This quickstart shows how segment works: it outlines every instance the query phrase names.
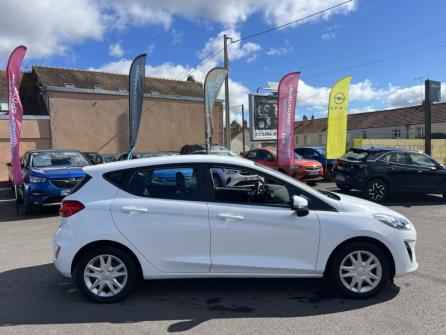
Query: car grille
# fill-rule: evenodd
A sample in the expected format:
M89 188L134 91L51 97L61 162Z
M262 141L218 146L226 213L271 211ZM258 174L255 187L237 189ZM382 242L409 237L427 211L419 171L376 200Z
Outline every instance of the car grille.
M68 188L72 188L83 178L81 177L72 177L68 178L54 178L50 179L51 182L55 187L60 188L64 188L64 189Z
M320 166L305 166L305 169L310 171L319 170L320 170Z

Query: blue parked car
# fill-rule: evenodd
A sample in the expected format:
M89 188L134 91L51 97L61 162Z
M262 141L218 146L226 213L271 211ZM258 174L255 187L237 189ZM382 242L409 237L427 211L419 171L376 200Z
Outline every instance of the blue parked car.
M324 169L324 178L328 179L332 178L333 174L333 168L336 161L335 159L326 159L326 151L325 147L306 147L302 148L295 148L295 152L305 159L310 159L315 160L321 163Z
M75 150L32 150L25 153L21 160L22 172L24 180L23 184L19 185L18 190L19 197L24 203L26 212L29 213L40 207L54 206L59 205L64 197L69 194L70 190L85 176L82 167L90 164L86 157L80 152Z

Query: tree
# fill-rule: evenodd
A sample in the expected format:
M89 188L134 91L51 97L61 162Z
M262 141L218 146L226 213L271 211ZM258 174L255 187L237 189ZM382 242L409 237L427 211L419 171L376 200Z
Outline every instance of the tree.
M192 82L197 84L203 87L203 83L196 80L193 75L190 74L187 78L186 81L188 82Z
M230 125L231 130L234 131L239 131L241 128L241 126L237 120L233 120Z

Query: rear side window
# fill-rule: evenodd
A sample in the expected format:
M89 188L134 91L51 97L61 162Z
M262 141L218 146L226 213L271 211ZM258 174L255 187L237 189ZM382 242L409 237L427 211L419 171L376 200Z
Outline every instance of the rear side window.
M342 159L346 160L355 161L364 161L368 155L368 152L363 150L351 150L343 155L342 158Z
M110 172L104 175L104 178L116 186L131 194L141 197L162 199L183 200L196 201L200 199L197 182L197 170L195 167L181 166L175 166L173 167L145 167L136 169Z

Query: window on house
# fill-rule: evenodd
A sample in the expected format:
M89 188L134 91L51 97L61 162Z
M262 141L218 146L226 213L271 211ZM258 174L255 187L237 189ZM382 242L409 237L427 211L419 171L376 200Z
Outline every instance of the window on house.
M304 145L311 145L311 141L309 136L305 135L304 136Z
M326 135L324 134L319 134L319 144L321 145L325 145L326 143Z
M0 102L0 111L3 112L7 112L8 110L8 103L6 102Z
M92 85L93 89L98 90L103 90L102 86L98 85Z
M361 133L361 137L362 139L366 139L367 138L367 134L365 130L362 130Z
M75 88L75 85L71 83L64 83L64 86L67 88Z
M424 127L416 127L416 138L424 138L425 134L424 133Z
M393 129L392 132L392 138L401 138L401 130L399 129Z

